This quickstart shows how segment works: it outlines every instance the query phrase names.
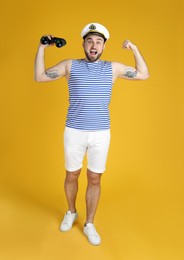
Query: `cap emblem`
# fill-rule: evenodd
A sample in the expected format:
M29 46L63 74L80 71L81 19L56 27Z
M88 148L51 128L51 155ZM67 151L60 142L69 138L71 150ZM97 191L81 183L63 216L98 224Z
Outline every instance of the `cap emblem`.
M96 29L96 26L93 24L92 23L89 27L89 29L94 30Z

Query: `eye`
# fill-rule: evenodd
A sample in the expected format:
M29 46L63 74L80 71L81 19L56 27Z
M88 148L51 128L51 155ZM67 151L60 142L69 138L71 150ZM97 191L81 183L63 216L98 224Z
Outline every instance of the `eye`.
M88 40L87 42L88 44L92 44L92 40Z

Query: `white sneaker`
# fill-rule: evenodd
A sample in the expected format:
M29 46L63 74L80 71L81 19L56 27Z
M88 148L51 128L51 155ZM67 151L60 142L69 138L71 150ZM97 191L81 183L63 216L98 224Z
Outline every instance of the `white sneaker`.
M101 243L101 239L94 226L92 223L88 223L84 228L84 233L87 237L89 241L92 245L99 245Z
M67 211L62 222L60 226L60 231L64 231L62 232L69 231L71 229L74 222L78 216L77 212L75 213L71 213L71 211Z

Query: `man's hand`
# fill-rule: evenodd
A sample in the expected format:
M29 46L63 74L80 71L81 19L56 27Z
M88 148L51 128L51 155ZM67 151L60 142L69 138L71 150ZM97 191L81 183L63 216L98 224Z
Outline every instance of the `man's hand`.
M53 44L55 43L49 44L42 44L40 39L40 44L38 45L44 48L50 47L55 45ZM41 37L46 37L50 40L55 36L52 35L45 35Z
M133 43L128 40L125 40L122 46L123 49L132 50L136 49L137 48Z

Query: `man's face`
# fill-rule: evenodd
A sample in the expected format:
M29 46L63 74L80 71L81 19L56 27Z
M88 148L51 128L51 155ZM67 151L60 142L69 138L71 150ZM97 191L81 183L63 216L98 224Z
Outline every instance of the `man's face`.
M89 34L85 39L83 43L83 46L86 57L88 61L94 62L98 60L102 54L105 47L104 41L103 37L97 35Z

